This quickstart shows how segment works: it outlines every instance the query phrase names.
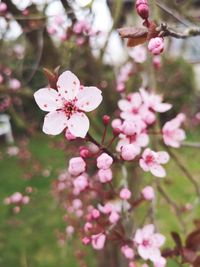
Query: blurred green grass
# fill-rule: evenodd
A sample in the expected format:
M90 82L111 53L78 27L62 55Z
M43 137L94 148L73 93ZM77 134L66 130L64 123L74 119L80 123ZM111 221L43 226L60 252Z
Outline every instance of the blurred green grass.
M34 157L40 162L44 169L52 169L50 176L46 177L36 174L32 179L28 180L23 178L24 169L30 168L25 163L21 165L16 157L9 157L5 152L6 148L5 145L1 151L3 155L3 160L0 160L0 179L1 183L0 190L0 199L1 203L0 207L0 267L73 267L77 266L76 259L73 253L73 249L68 245L61 247L57 241L55 232L60 229L64 230L64 225L62 219L62 214L51 194L51 183L57 176L58 170L66 168L66 156L61 149L54 149L49 144L50 139L39 136L30 140L29 147ZM187 227L187 232L191 231L193 226L193 219L200 217L200 209L192 185L172 161L166 166L168 175L166 179L160 181L162 186L170 197L180 205L187 203L191 203L195 206L191 212L183 214L183 218ZM163 198L159 196L155 215L158 221L158 226L162 233L167 235L167 244L174 244L170 235L170 231L180 231L180 226L176 216ZM23 207L21 212L15 216L9 207L3 204L4 198L17 191L23 192L28 185L38 189L31 197L31 201L29 205ZM198 179L200 170L200 159L198 149L185 147L177 151L181 156L183 162ZM189 140L198 140L198 134L189 136ZM152 177L147 175L145 182L152 183ZM179 266L175 262L170 262L167 266L172 267ZM95 266L91 262L89 258L90 266Z

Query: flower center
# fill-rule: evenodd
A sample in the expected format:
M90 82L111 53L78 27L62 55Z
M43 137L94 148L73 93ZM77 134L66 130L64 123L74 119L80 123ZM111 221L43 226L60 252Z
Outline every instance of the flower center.
M66 101L65 100L63 109L66 114L66 115L69 119L75 111L76 112L78 109L75 104L76 103L76 99L70 101Z
M147 164L151 164L154 163L155 159L153 155L147 155L145 161Z
M150 244L149 240L143 240L142 245L146 247L150 246Z

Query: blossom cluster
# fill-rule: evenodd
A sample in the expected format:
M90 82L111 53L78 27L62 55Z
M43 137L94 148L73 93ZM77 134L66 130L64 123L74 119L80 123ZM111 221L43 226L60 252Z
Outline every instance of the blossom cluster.
M21 207L24 205L27 205L29 203L30 199L28 195L23 195L23 194L19 192L16 192L14 193L10 196L5 198L4 200L4 204L9 205L15 206L13 208L13 212L15 213L19 213L21 211ZM29 191L30 193L30 190Z
M48 26L47 30L50 36L52 36L61 41L70 41L73 37L77 46L82 46L88 41L90 37L94 37L99 33L95 31L94 31L89 23L85 20L76 21L72 26L69 26L66 20L64 15L58 15L54 17L52 21L50 21L50 25Z
M89 133L89 121L85 113L96 109L102 101L102 92L94 86L88 87L82 86L78 78L71 71L66 71L58 77L56 88L43 88L34 93L34 97L41 110L49 112L45 117L43 128L43 132L47 134L56 135L65 130L65 137L69 142L73 142L80 137L85 144L79 147L78 155L69 159L68 169L60 175L53 188L55 196L62 202L66 212L65 219L68 223L66 230L66 241L78 232L84 245L90 245L96 250L102 250L113 238L118 241L122 253L133 267L136 254L146 261L150 260L156 266L166 266L166 261L161 255L160 247L164 244L165 238L161 234L155 233L153 225L147 225L140 229L135 229L134 234L128 235L124 226L125 218L136 208L144 202L150 202L154 200L155 194L153 187L149 185L142 189L137 197L132 195L132 189L123 173L120 183L116 164L124 165L126 161L131 165L137 163L144 172L149 172L154 176L162 178L166 176L166 171L162 165L169 161L169 154L165 151L155 151L150 146L151 136L158 135L164 146L179 147L185 136L185 132L180 127L186 117L182 114L165 123L159 132L155 132L158 114L166 112L172 108L171 104L163 102L163 98L152 91L142 88L137 92L122 94L118 104L117 117L111 121L109 116L103 116L104 129L101 143L97 142ZM107 127L112 127L114 135L106 147L104 143L107 135ZM113 152L112 145L116 144ZM76 216L77 222L73 223Z

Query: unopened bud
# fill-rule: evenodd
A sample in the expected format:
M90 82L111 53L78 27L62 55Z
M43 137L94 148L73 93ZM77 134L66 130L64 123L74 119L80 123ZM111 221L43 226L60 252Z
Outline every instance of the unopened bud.
M106 115L104 115L102 119L104 124L104 125L108 125L110 121L110 116Z
M136 3L136 8L137 12L142 19L147 20L149 16L149 8L148 1L146 0L137 0Z

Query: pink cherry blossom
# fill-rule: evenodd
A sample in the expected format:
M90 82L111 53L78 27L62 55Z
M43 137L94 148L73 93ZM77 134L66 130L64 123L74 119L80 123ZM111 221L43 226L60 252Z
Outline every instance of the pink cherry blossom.
M161 37L155 37L157 38L153 38L149 41L148 45L148 49L152 54L157 55L161 54L163 52L164 48L164 39Z
M180 128L181 124L184 120L185 118L184 114L179 114L179 115L170 121L169 121L163 126L162 131L164 143L169 146L176 148L180 147L182 141L186 138L185 131L181 129Z
M106 237L105 234L101 233L94 235L91 236L92 243L92 247L96 250L102 250L104 247L106 241Z
M153 187L149 186L146 186L141 192L142 195L144 199L150 201L154 199L155 197L155 193Z
M164 168L160 165L162 164L166 164L169 160L169 156L168 153L163 151L159 152L154 152L148 148L146 149L145 149L139 162L141 168L146 172L150 171L154 176L160 177L164 177L166 176L166 172Z
M84 172L86 168L86 164L84 160L82 160L84 159L80 157L77 157L70 159L69 163L69 167L68 170L70 174L76 176Z
M112 179L112 175L113 177L112 172L112 170L110 169L103 170L105 169L100 169L98 172L99 181L102 183L107 183L111 181Z
M106 153L102 153L97 159L97 166L100 170L101 169L105 170L110 168L113 162L113 158Z
M17 79L14 78L10 80L9 83L9 87L13 90L18 90L21 86L21 82Z
M160 260L161 256L160 250L159 248L163 245L165 241L165 237L162 235L158 233L154 233L155 229L154 225L147 225L142 228L144 229L138 229L136 232L134 239L135 244L137 248L139 255L145 260L151 260L152 262L156 262Z
M112 211L109 217L109 220L111 224L114 224L118 222L120 218L120 216L117 212L113 211L113 213Z
M88 186L88 180L86 176L85 175L81 175L79 176L73 180L74 189L75 188L77 193L81 193L80 192L85 190Z
M162 103L162 96L155 94L152 92L148 92L142 88L140 89L140 93L144 103L148 109L150 109L156 112L161 112L159 113L165 112L171 109L172 107L172 105L167 103Z
M121 147L121 156L124 160L129 161L133 160L133 158L134 160L136 156L139 155L139 154L141 150L139 147L140 146L136 146L132 144L128 144Z
M129 189L127 188L123 188L122 190L121 188L120 194L120 198L124 200L127 200L131 198L131 193Z
M35 92L34 96L36 102L41 110L49 112L45 117L43 128L43 132L47 134L56 135L61 133L65 128L69 129L70 133L76 137L84 138L89 130L89 121L87 117L84 112L89 112L97 108L102 101L102 97L101 92L98 88L94 87L86 87L80 86L80 82L76 76L70 71L65 71L60 75L58 79L57 84L58 91L51 88L42 88Z

